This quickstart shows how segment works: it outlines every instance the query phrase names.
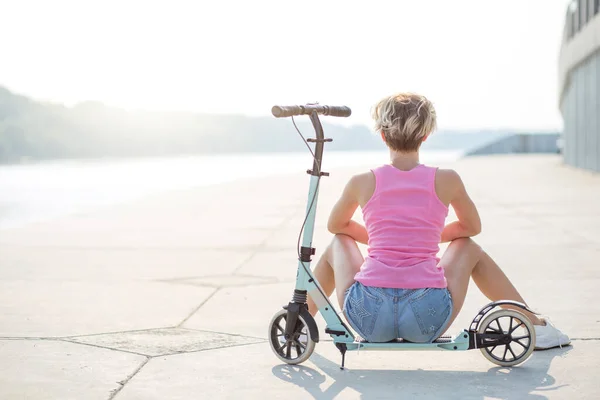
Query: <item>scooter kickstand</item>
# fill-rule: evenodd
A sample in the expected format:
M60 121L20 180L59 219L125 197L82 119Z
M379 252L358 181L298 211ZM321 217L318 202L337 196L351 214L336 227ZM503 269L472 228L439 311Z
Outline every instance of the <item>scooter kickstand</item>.
M340 351L342 355L342 362L340 368L342 370L344 370L345 362L345 356L347 349L347 347L345 343L336 343L336 346Z

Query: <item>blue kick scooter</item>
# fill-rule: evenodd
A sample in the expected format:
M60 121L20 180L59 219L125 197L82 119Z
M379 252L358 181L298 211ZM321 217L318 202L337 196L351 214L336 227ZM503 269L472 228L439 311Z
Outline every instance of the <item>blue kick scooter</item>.
M319 115L346 117L351 115L350 108L343 106L327 106L316 104L307 104L302 106L274 106L271 113L278 118L308 115L315 131L316 137L305 140L299 131L313 157L312 169L306 171L310 176L310 182L306 215L301 230L302 242L298 249L298 264L295 288L291 301L276 313L269 324L268 331L270 345L277 358L288 364L300 364L309 358L320 338L317 326L307 307L307 295L311 296L327 324L325 331L333 340L333 344L338 348L342 356L341 368L344 368L346 352L362 350L444 350L455 351L479 349L486 358L493 363L502 366L515 366L528 359L535 347L535 332L532 324L523 313L510 309L500 309L499 306L510 305L535 313L522 303L507 300L492 302L483 307L472 321L468 330L464 329L453 337L443 336L431 343L413 343L405 341L401 338L385 343L375 343L359 341L326 296L311 271L310 264L316 249L312 247L313 234L319 186L321 177L330 175L321 170L324 144L333 140L325 138ZM308 143L314 143L314 151Z

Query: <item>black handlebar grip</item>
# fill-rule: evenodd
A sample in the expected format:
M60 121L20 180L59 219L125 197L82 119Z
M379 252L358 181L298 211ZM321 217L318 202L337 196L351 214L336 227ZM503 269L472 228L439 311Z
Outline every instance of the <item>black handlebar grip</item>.
M272 109L272 113L276 118L288 117L292 116L299 115L303 112L300 106L273 106Z
M322 114L327 115L339 117L349 117L351 114L351 110L349 107L345 106L324 106L326 111Z
M272 114L278 118L302 115L309 115L315 112L321 115L340 117L347 117L351 115L351 109L346 106L327 106L315 104L309 104L302 106L272 106Z

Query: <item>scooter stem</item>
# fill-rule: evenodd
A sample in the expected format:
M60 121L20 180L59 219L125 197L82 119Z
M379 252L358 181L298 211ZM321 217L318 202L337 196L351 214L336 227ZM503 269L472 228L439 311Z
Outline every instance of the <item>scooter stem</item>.
M311 175L306 213L306 220L304 226L302 241L302 246L300 250L300 258L298 267L299 273L296 283L296 289L301 290L306 290L309 276L306 272L305 268L310 268L311 257L316 252L312 247L312 242L318 197L319 183L321 176L328 174L321 171L324 143L324 135L322 126L317 113L313 111L310 115L310 119L314 128L316 136L314 157L312 170L306 171Z

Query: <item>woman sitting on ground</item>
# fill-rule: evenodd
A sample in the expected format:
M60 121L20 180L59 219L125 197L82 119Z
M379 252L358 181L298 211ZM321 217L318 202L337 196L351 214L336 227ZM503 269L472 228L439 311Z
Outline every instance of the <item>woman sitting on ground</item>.
M370 342L386 342L398 338L417 343L432 342L444 333L453 322L464 304L470 277L489 300L512 300L525 303L522 297L496 263L470 238L480 233L481 225L477 209L467 193L460 177L454 170L425 166L419 162L419 148L437 126L434 106L425 97L410 93L401 93L383 99L375 106L373 114L377 130L390 151L391 162L350 179L329 217L328 230L336 235L316 265L314 273L328 297L336 290L339 303L349 323L361 338ZM520 309L532 321L536 332L536 349L566 345L570 343L569 338L545 320ZM362 209L365 227L351 219L359 205ZM445 225L449 205L454 208L458 221ZM437 258L439 243L450 242L442 258ZM368 254L364 260L356 242L368 244ZM312 315L317 314L317 307L309 297L309 309Z

